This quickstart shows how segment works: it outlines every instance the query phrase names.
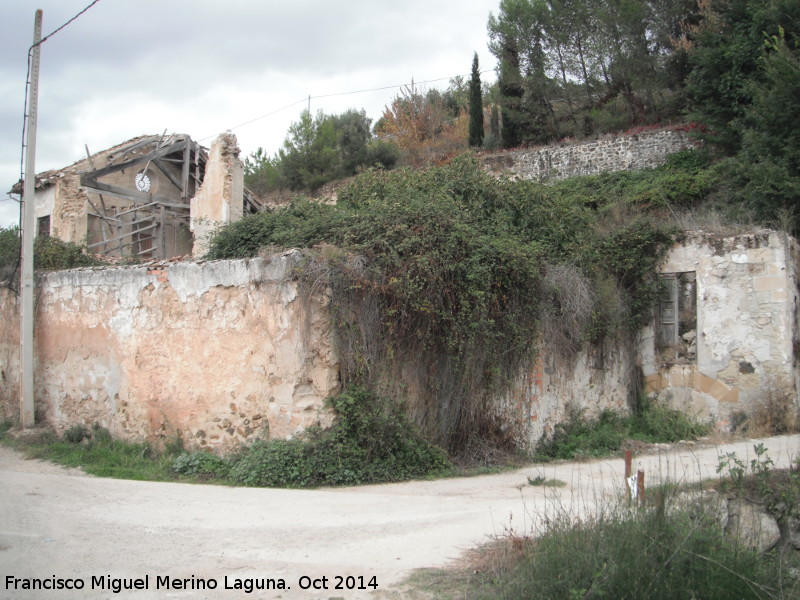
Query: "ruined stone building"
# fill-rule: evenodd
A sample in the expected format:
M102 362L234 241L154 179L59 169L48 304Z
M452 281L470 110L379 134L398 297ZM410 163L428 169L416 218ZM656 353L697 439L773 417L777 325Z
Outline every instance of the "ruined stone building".
M106 150L92 154L87 151L87 158L61 169L39 173L36 177L34 208L37 235L52 235L66 241L87 245L92 254L164 259L203 251L203 239L210 230L222 223L230 222L258 209L257 200L243 187L243 171L235 136L228 134L220 135L208 150L184 134L139 136ZM22 189L19 183L12 191L17 193Z

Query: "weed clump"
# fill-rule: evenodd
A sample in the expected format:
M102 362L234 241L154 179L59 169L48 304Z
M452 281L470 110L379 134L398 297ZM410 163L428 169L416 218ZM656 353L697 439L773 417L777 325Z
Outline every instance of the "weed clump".
M566 420L556 426L554 432L551 436L540 441L534 453L534 459L541 461L581 458L592 458L606 456L620 451L626 441L631 440L648 443L669 443L697 438L708 433L710 427L692 421L682 412L665 406L642 401L638 413L631 415L624 415L608 410L602 411L596 419L587 418L581 411L572 410Z
M535 540L527 540L513 566L505 564L478 578L476 598L503 598L507 600L534 598L548 599L581 598L646 598L656 600L699 598L726 600L730 598L766 598L789 597L780 595L777 586L782 579L780 561L773 556L763 556L727 538L714 519L678 506L665 506L663 498L659 504L639 511L612 510L593 519L574 520L564 516L555 519L546 532Z
M185 452L180 454L172 463L172 468L176 473L189 476L208 477L224 478L227 474L229 468L227 463L223 458L208 451L197 451L189 453Z

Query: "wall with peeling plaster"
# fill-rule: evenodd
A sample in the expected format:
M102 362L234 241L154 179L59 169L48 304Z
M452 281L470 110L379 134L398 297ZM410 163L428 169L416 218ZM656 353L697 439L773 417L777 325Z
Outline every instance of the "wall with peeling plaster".
M115 436L135 440L181 436L188 447L206 447L225 452L247 439L262 436L284 439L313 424L331 422L323 400L338 389L338 365L332 349L325 296L302 298L288 272L301 256L295 250L272 258L204 263L167 263L140 267L76 270L45 274L39 278L35 338L36 367L35 384L37 418L61 432L75 423L106 426ZM3 418L16 418L18 381L18 323L15 296L0 289L2 385L0 397Z
M243 206L241 200L244 190L243 184L244 168L239 156L240 151L235 135L228 133L219 136L211 146L203 183L195 196L190 200L191 210L190 228L194 235L193 256L204 256L207 252L210 237L223 225L240 220L243 215Z
M45 274L38 278L35 385L38 419L61 431L74 424L101 424L119 437L137 440L181 435L188 447L205 447L224 452L253 437L286 438L313 424L331 422L323 400L338 390L338 362L333 346L327 295L302 298L290 270L303 256L296 250L265 259L188 263L152 263L147 266L85 269ZM588 348L570 359L543 348L512 391L492 406L523 448L531 448L574 408L592 416L604 409L626 410L631 394L637 394L642 380L651 395L725 430L737 412L749 412L771 394L785 394L797 402L798 376L796 348L800 346L797 284L800 250L795 239L772 230L730 237L691 232L669 252L660 269L663 273L696 273L696 315L692 352L680 358L657 347L653 325L641 331L637 345L607 343L601 348ZM0 419L17 418L19 329L17 298L6 289L0 291Z
M798 269L800 258L797 242L785 233L766 230L750 234L724 237L694 231L671 250L659 271L665 273L696 272L697 318L692 360L677 360L656 348L653 328L649 328L641 334L640 353L647 391L660 399L725 429L729 428L737 412L747 413L773 395L789 396L796 405L798 398L798 374L796 349L800 330L798 319Z
M607 341L602 348L587 345L575 356L567 358L556 352L548 351L546 343L541 345L535 361L520 379L507 396L497 400L495 411L515 438L517 445L523 449L533 449L542 437L548 437L553 434L556 426L568 419L573 411L582 413L587 418L595 418L603 411L628 412L630 394L638 384L638 373L632 368L636 363L635 348L623 342Z

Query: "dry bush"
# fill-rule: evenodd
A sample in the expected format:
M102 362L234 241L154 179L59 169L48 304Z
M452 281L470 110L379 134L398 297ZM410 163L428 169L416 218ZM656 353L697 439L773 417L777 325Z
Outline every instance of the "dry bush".
M541 328L542 336L548 349L565 358L572 358L580 349L586 337L586 333L590 324L594 307L592 290L588 281L577 267L567 264L547 265L543 281L544 298Z
M749 415L746 426L748 434L754 437L763 437L800 432L800 415L798 415L798 408L792 395L785 391L770 387L761 402L756 405Z
M751 232L761 227L755 221L752 215L748 213L742 208L735 211L729 207L722 209L712 206L701 206L672 213L672 218L682 231L702 231L721 236L732 236Z

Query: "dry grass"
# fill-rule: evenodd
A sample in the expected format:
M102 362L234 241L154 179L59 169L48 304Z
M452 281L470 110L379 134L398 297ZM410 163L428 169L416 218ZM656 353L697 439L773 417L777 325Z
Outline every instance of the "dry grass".
M594 305L594 300L590 284L587 279L576 266L566 264L547 265L543 283L546 292L541 325L542 331L542 339L546 340L548 349L565 358L573 358L584 344L586 330L590 324Z
M746 212L741 208L735 212L731 207L717 208L706 204L696 208L686 209L676 213L672 213L673 221L684 231L703 231L711 234L725 237L750 233L763 227L764 223L757 223L753 215Z
M798 408L792 395L787 392L770 387L767 391L763 400L754 407L747 420L746 425L748 434L753 437L764 437L794 433L800 432L800 415L798 415Z

